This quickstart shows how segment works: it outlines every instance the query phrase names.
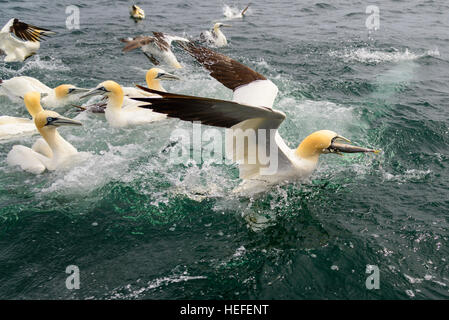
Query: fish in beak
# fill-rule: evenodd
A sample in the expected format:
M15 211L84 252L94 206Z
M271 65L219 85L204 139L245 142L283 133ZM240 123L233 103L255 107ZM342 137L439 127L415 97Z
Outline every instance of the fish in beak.
M57 127L64 126L82 126L82 123L76 120L75 120L61 116L56 116L58 117L48 117L47 120L46 126L53 126Z
M157 77L155 78L158 80L181 80L178 76L168 73L164 72L166 73L158 73Z
M343 143L346 142L350 143L351 141L348 139L341 136L337 136L332 140L331 145L327 148L325 153L335 153L341 155L343 154L341 153L373 153L377 154L380 153L380 150L366 148Z

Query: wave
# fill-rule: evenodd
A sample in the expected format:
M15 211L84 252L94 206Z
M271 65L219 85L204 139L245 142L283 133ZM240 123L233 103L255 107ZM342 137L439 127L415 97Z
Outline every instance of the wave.
M440 55L439 51L437 48L430 50L423 54L419 54L412 52L407 48L403 51L394 50L393 52L376 50L372 50L367 48L358 48L360 49L346 50L344 52L332 51L328 54L332 57L340 58L347 62L351 62L353 61L365 63L371 63L394 62L409 61L416 60L420 58L429 56L434 57L439 57Z

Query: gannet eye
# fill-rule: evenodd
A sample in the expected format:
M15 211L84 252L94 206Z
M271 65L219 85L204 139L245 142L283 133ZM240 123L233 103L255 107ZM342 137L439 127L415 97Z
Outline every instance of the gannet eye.
M100 87L99 89L98 87L98 90L106 92L110 92L104 87Z
M68 91L69 95L70 94L75 91L75 88L69 88Z
M47 117L46 121L47 119L47 124L45 125L49 125L57 119L52 117Z

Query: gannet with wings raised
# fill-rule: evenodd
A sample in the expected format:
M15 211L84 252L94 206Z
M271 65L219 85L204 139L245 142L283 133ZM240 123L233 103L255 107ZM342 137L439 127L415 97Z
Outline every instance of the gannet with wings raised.
M7 55L4 59L5 62L22 62L36 53L40 47L40 42L44 37L54 33L49 30L24 23L15 18L9 20L6 24L0 31L0 52L2 51Z
M278 92L276 85L262 75L232 59L209 49L188 43L182 46L188 52L209 71L211 76L233 91L233 101L229 101L166 93L140 87L144 90L159 95L163 98L135 98L135 100L150 103L141 107L151 109L156 112L187 121L198 121L203 124L230 129L235 138L226 140L228 155L231 159L239 164L240 176L243 181L237 190L247 191L255 188L293 179L303 179L309 177L317 167L320 154L338 153L365 153L370 152L377 153L378 150L363 148L343 143L347 139L330 130L322 130L314 132L305 138L296 149L289 148L279 134L277 130L284 120L286 116L282 111L271 109ZM246 145L236 143L236 136L249 129L255 132L254 139L247 139ZM276 170L269 170L272 162L277 163ZM269 163L262 159L262 154L270 158ZM238 147L246 149L238 151Z

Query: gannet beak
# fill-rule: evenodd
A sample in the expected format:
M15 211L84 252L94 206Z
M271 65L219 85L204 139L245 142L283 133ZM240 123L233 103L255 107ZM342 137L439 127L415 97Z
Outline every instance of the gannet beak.
M232 25L226 24L222 24L221 27L232 27Z
M60 116L56 117L51 117L47 118L47 122L46 126L54 126L58 127L63 126L82 126L82 123L78 121L68 118Z
M178 76L168 73L159 73L156 78L156 79L161 80L181 80Z
M347 153L374 153L376 154L380 153L380 150L372 149L356 146L351 145L340 142L338 141L344 141L350 143L350 140L341 136L336 136L333 140L329 148L327 149L328 153L334 153L338 154Z
M76 87L74 88L70 88L68 94L78 94L85 93L90 91L90 89L80 88Z
M107 93L107 92L104 87L100 87L102 88L95 88L89 91L84 95L79 98L81 99L93 96L99 95L103 95Z

